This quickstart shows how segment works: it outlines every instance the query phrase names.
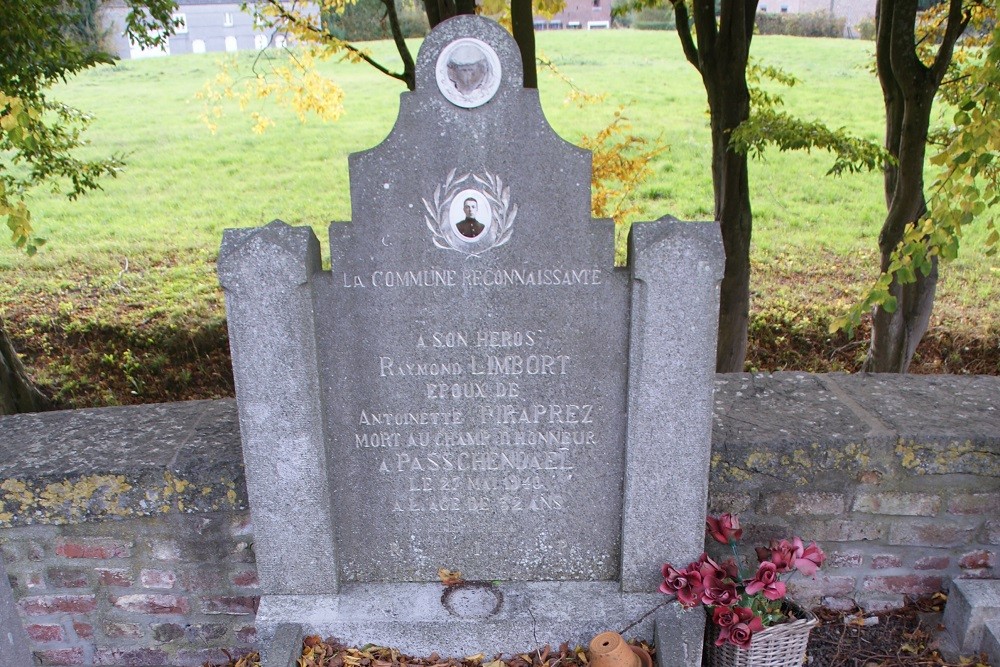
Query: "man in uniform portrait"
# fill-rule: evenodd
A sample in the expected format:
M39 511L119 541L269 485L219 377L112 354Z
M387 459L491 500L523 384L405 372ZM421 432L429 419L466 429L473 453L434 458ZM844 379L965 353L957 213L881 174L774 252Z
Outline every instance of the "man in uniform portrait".
M475 198L469 197L464 200L463 205L463 210L465 215L465 219L456 224L456 229L464 238L475 239L483 232L485 225L480 222L475 218L478 213L478 203Z

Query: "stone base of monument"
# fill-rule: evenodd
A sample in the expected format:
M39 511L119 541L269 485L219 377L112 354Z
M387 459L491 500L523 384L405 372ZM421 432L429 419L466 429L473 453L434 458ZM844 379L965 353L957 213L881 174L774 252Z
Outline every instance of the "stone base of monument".
M338 595L264 595L255 618L266 664L285 664L283 656L273 655L272 639L280 625L299 624L304 634L331 637L349 645L373 644L395 648L408 655L423 656L436 652L441 655L460 657L481 653L509 655L526 652L548 644L555 647L566 641L571 646L585 646L598 633L613 629L629 639L637 637L656 642L659 667L695 667L701 664L704 613L684 611L658 593L622 594L616 582L467 582L447 587L437 584L371 584L344 586Z

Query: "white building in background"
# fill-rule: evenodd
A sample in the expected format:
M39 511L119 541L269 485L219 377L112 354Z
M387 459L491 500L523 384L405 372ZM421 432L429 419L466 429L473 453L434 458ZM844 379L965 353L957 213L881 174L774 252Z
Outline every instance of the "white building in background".
M808 13L825 12L837 17L845 18L845 36L856 36L856 27L863 19L874 18L876 6L875 0L759 0L757 11L771 13Z
M249 13L241 11L241 2L229 0L175 0L178 7L174 15L182 22L163 48L142 48L131 42L125 34L125 18L130 10L122 0L113 0L105 7L105 20L114 33L110 40L111 51L122 59L129 59L189 53L232 52L270 48L281 48L289 42L288 36L256 23ZM319 14L318 3L297 0L283 3L291 9L293 5L298 11L311 15Z

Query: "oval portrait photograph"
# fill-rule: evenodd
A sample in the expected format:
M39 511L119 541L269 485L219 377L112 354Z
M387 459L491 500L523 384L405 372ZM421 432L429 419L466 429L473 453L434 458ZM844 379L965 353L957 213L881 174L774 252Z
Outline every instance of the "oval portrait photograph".
M470 243L485 237L492 224L492 212L488 202L482 193L474 189L465 189L458 193L451 202L449 209L449 219L460 241Z

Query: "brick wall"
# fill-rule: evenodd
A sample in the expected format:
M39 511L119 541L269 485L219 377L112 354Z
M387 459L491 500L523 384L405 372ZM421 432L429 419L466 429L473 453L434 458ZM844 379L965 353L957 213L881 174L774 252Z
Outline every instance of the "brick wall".
M258 593L234 401L197 402L16 416L0 419L0 554L7 563L23 620L43 665L171 665L199 667L251 649L255 640L253 619ZM1000 378L778 375L721 375L717 381L710 510L741 513L748 547L791 535L818 540L830 558L817 580L793 580L793 594L802 602L879 609L900 605L906 597L941 590L955 577L997 577L1000 531Z
M228 660L223 648L233 655L250 650L255 639L253 623L258 597L248 513L233 511L191 515L175 514L137 519L90 521L74 525L47 525L16 527L0 531L0 550L7 565L26 630L43 665L179 665L195 667Z

